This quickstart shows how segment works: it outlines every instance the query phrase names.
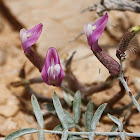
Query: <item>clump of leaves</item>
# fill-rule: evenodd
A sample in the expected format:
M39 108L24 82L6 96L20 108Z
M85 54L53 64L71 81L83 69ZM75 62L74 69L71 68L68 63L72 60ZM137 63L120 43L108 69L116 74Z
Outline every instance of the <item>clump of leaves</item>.
M34 113L40 129L34 128L29 128L18 130L8 135L5 140L13 140L23 135L28 134L34 133L38 133L38 140L44 140L44 133L61 134L61 140L82 140L88 139L93 140L96 132L95 131L100 118L107 104L105 103L98 107L93 116L93 103L91 102L88 103L86 112L85 113L85 128L86 132L80 127L79 123L81 115L81 95L79 91L77 91L74 96L73 105L73 117L64 109L63 109L61 104L59 98L55 92L53 98L53 103L55 111L61 123L61 124L55 127L53 131L44 129L44 122L43 118L38 101L34 95L31 96L31 100L33 108ZM123 127L122 122L118 119L111 115L108 115L111 120L117 124L118 128L121 133L121 136L120 136L123 140L125 137L125 136L123 132ZM69 130L72 128L76 128L81 132L73 132ZM114 137L109 137L109 140L116 138Z

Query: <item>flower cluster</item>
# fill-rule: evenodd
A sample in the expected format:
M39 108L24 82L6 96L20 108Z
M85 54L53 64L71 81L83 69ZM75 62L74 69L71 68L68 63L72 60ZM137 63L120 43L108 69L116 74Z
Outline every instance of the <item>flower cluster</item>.
M41 72L42 77L46 84L55 86L59 86L61 83L65 75L65 73L61 66L58 54L55 48L53 47L52 47L48 49L45 61L45 63L42 59L36 54L31 50L31 46L37 41L42 31L43 25L42 23L41 23L29 30L28 31L24 29L24 28L20 30L21 45L23 49L25 54L29 59ZM42 61L43 61L43 66L41 65Z
M65 75L65 73L61 66L58 54L55 48L53 47L49 48L46 56L45 61L43 60L36 54L32 51L31 47L38 39L42 31L43 25L42 23L41 23L29 30L21 29L20 31L21 45L23 49L25 54L34 65L38 68L41 73L42 77L46 84L55 86L59 86L61 83ZM117 76L118 77L120 73L120 64L110 56L98 45L98 41L104 30L108 21L108 15L106 12L104 16L103 16L92 25L90 24L86 24L84 27L84 31L87 37L88 44L93 52L94 54L103 65L108 69L110 74L113 76ZM125 37L123 38L116 52L116 54L119 59L123 56L125 51L127 48L129 42L124 41L126 40ZM129 31L129 35L128 39L131 40L135 34L135 32L138 32L140 27L138 26ZM128 32L126 35L128 36Z

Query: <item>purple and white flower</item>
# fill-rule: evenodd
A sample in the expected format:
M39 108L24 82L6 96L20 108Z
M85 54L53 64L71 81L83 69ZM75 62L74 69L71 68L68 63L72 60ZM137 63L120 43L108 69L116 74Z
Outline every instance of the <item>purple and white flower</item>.
M97 50L97 52L102 50L98 45L98 40L102 34L106 26L108 19L108 15L107 13L103 16L92 25L90 24L86 24L84 27L84 31L87 37L88 43L91 48L91 50L96 52Z
M119 63L110 56L101 48L100 47L98 44L98 40L102 34L106 26L108 19L108 15L107 13L103 16L92 25L90 24L86 24L84 27L84 31L87 37L88 43L88 44L91 48L91 50L92 50L94 54L103 65L108 69L110 74L113 76L119 76L120 72L120 67Z
M20 30L21 45L23 49L25 54L31 53L30 52L30 47L34 44L35 44L38 39L39 38L42 31L43 25L41 22L40 24L36 25L36 26L29 30L24 29L24 28Z
M46 56L45 63L42 70L41 75L42 73L42 77L46 84L55 86L59 86L61 83L65 75L65 73L61 66L58 54L55 48L53 47L52 47L48 49Z

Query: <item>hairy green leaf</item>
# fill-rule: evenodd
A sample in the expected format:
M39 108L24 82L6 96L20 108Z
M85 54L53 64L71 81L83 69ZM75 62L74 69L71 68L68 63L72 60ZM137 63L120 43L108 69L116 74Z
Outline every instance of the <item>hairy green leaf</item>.
M73 103L73 107L74 119L75 124L78 124L79 120L80 120L81 108L80 109L81 103L81 96L80 91L77 91L75 94Z
M64 109L64 112L66 120L68 124L74 124L74 121L70 114Z
M36 117L38 123L41 129L42 128L43 130L44 126L44 122L43 117L41 112L40 107L36 98L32 93L31 100L32 104L34 113Z
M59 119L61 122L64 129L67 129L68 127L67 123L64 112L59 99L56 93L54 93L53 99L53 103L57 114Z
M87 110L85 114L85 127L87 132L90 132L91 130L91 123L93 116L93 103L91 102L89 102L87 106Z
M98 108L95 113L91 122L91 130L94 131L95 131L96 128L100 118L107 104L105 103L100 106Z
M21 129L14 132L8 135L5 139L6 140L13 140L17 138L26 134L29 134L38 132L38 129L32 128L28 128L26 129Z

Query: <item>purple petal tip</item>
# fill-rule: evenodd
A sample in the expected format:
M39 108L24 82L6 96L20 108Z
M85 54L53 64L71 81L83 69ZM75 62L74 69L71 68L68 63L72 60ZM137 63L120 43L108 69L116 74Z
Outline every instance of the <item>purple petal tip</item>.
M102 34L106 26L108 19L108 13L106 12L104 16L103 16L92 25L90 24L86 24L84 27L84 31L87 37L88 43L92 50L95 51L100 51L101 49L98 45L98 40Z

